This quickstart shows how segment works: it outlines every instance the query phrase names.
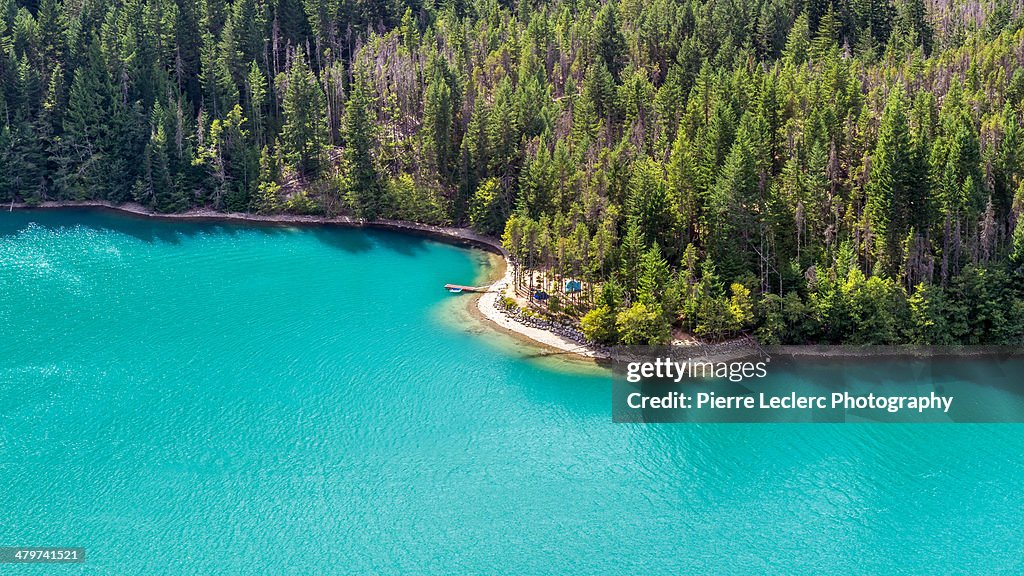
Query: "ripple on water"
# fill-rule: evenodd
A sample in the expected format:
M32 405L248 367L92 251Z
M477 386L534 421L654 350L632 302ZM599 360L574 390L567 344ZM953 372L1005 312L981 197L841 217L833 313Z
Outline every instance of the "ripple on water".
M534 352L502 335L488 335L464 311L471 298L451 296L439 288L448 281L470 282L480 274L479 253L397 235L353 230L275 229L133 220L100 213L0 214L0 492L0 542L70 543L87 547L90 559L77 573L311 573L450 573L635 573L697 574L946 573L950 566L968 566L976 573L1020 573L1019 540L1024 439L1017 426L801 425L612 425L609 377L534 358Z

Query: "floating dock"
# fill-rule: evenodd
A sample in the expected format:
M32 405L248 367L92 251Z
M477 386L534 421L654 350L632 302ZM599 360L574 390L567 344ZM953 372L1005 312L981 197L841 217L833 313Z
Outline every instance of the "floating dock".
M489 291L489 286L468 286L453 284L447 284L443 287L449 291L461 292L465 292L484 293Z

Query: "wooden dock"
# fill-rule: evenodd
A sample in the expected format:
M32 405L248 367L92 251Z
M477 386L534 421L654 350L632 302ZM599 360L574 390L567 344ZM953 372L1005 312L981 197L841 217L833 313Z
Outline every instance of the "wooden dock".
M453 284L447 284L443 287L448 291L454 290L464 292L484 293L489 291L489 286L468 286Z

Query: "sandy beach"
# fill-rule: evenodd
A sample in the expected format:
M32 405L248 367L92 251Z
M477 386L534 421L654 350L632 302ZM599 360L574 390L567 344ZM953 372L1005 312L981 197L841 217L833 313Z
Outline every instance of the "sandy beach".
M512 283L513 273L513 265L508 258L504 258L504 274L490 285L489 291L480 295L477 300L476 307L481 317L507 332L513 333L549 348L591 359L602 359L609 357L605 354L573 340L543 329L525 325L503 313L498 306L498 302L510 287Z

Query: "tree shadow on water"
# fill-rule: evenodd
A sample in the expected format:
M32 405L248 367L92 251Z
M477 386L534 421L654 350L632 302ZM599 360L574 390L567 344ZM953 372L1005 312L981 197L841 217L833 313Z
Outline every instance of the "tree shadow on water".
M149 244L163 243L173 245L180 245L183 241L207 234L237 234L237 230L220 222L166 219L97 210L80 217L74 225L99 231L108 231L123 234Z
M197 234L202 230L193 226L176 226L171 222L130 215L116 213L98 208L62 208L56 209L22 210L5 215L0 220L0 237L17 235L34 225L50 230L75 229L91 230L98 233L111 232L124 234L145 242L164 242L178 245L181 241L180 234L191 235Z
M330 247L352 254L358 254L381 248L405 256L413 257L428 250L429 236L415 233L368 227L349 228L326 225L306 226L294 223L262 222L234 222L215 219L175 219L133 214L100 207L76 207L56 209L20 210L0 216L0 237L18 234L33 224L52 229L80 227L96 231L121 233L146 243L162 243L177 245L188 239L207 234L235 236L244 232L255 232L271 236L282 235L297 228L311 234L319 241Z
M0 216L0 237L17 234L34 224L50 229L73 228L82 228L100 232L112 232L126 235L146 243L164 243L178 246L185 240L208 234L236 236L244 232L254 232L274 236L283 234L288 227L284 225L242 222L233 222L215 219L178 219L167 217L139 215L98 207L22 210Z
M327 245L353 254L364 253L377 248L382 248L406 256L413 256L427 249L426 238L416 234L365 228L318 227L312 232L317 239Z
M379 246L405 256L414 256L427 250L427 238L421 234L399 232L387 230L376 230L372 232L372 237Z
M374 245L364 230L345 229L337 228L319 227L312 229L312 233L317 240L330 247L338 249L351 254L365 253L373 249Z

